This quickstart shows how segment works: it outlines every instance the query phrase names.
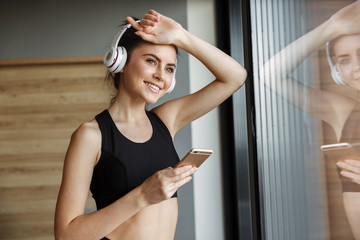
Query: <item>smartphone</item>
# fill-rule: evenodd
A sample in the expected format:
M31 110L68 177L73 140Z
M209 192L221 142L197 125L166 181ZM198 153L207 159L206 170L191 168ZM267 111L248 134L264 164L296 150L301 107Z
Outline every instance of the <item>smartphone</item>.
M339 143L333 144L323 145L319 148L323 151L328 151L337 150L348 149L354 147L360 146L360 143L348 143L344 142L346 143Z
M175 168L180 167L187 165L191 165L195 167L200 167L200 166L213 152L212 150L204 149L192 148L183 158L183 159L176 164Z

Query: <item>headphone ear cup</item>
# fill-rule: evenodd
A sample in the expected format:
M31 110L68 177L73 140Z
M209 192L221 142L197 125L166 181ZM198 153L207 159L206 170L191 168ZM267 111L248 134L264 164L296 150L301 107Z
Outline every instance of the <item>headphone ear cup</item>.
M109 72L116 73L121 71L125 65L127 61L127 52L125 48L121 46L117 46L121 38L126 31L127 29L131 28L132 25L129 23L123 27L121 31L118 32L114 39L110 49L108 51L105 55L104 58L104 63L106 67L107 67ZM135 21L140 23L140 20Z
M174 88L176 83L175 74L174 72L174 76L172 80L171 85L167 91L166 93L171 93L172 92Z
M346 85L342 77L340 72L337 67L337 65L333 62L330 51L330 42L327 42L326 45L326 52L329 65L331 70L331 74L333 79L336 84L341 85Z
M108 66L108 70L113 73L117 73L121 71L125 65L126 64L127 56L127 52L125 48L121 46L120 46L116 48L116 55L114 61L112 65Z
M341 85L345 85L345 83L342 78L341 74L336 65L332 65L334 66L331 69L331 73L334 80L336 84Z
M173 76L171 84L169 88L166 93L171 93L173 90L176 84L176 78L175 80L176 72L177 68L175 68L174 73L173 71ZM177 65L178 61L176 58L176 67Z
M111 47L106 53L103 60L104 64L108 69L112 67L114 64L117 58L117 49L113 47Z

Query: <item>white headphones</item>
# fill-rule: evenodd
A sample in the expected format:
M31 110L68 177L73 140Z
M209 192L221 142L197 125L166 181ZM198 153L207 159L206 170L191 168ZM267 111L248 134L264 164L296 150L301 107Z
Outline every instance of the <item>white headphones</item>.
M331 54L330 53L330 42L327 42L326 44L326 48L327 58L330 66L331 72L332 77L336 84L341 85L346 85L346 84L343 79L339 70L338 69L336 64L334 63L333 63Z
M127 60L127 52L124 46L118 46L118 44L125 31L131 27L131 24L126 24L123 28L115 37L111 45L109 50L106 53L104 57L104 64L108 69L108 71L113 73L117 73L121 71L125 65ZM170 93L174 89L176 82L175 77L176 71L176 67L173 74L173 76L172 81L170 86L166 93ZM136 21L140 23L140 20Z

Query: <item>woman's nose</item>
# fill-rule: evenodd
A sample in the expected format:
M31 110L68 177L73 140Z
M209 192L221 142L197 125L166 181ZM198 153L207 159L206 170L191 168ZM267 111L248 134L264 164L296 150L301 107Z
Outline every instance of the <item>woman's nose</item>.
M159 80L164 81L164 73L159 69L158 69L154 72L154 76L153 74L154 78L155 78Z

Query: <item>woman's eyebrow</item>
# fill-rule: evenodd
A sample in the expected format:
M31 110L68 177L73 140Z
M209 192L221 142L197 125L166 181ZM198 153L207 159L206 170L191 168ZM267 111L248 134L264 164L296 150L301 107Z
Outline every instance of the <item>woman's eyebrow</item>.
M348 54L341 54L343 55L336 56L335 60L336 58L336 60L340 58L348 57L350 55Z
M161 59L157 56L154 54L149 53L147 54L143 54L143 56L151 56L155 58L158 62L161 62ZM176 67L176 64L170 63L166 64L172 66Z

